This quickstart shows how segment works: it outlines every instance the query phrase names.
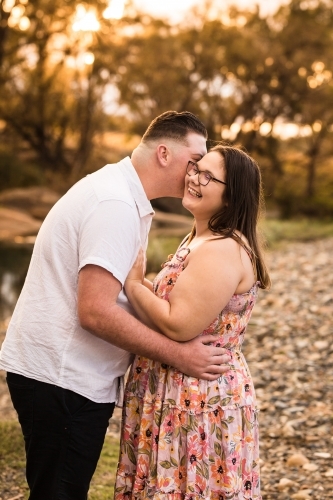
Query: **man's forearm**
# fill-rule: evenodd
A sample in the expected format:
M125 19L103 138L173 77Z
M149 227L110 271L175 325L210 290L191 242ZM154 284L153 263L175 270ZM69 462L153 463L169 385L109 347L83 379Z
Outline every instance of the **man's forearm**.
M117 305L110 307L110 317L108 321L100 319L85 326L89 332L110 343L126 350L174 367L187 375L208 380L215 380L229 369L230 357L223 348L204 345L204 337L198 338L188 342L178 343L150 329ZM214 336L205 336L205 341L214 342Z
M116 304L109 309L107 317L103 316L91 315L86 323L81 326L92 334L110 343L127 351L161 362L172 365L179 350L179 344L171 340L159 333L149 328Z

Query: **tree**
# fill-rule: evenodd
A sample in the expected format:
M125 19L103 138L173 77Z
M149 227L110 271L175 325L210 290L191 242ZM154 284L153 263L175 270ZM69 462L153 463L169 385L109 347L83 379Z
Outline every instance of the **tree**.
M73 0L48 2L47 0L38 0L21 5L30 24L27 30L21 31L19 24L10 28L6 25L7 40L2 45L3 63L1 69L0 117L17 136L25 141L38 156L45 170L66 175L71 174L72 181L76 179L87 164L93 147L92 137L103 125L103 111L101 105L101 98L105 83L96 69L91 51L96 42L91 32L76 34L71 28L75 15L77 3Z

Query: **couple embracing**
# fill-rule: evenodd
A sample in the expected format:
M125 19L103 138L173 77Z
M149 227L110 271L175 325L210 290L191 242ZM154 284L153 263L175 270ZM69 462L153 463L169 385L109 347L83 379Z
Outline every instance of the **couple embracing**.
M49 212L37 237L27 277L10 323L0 355L0 367L7 371L7 384L24 434L27 464L26 471L31 500L85 500L102 448L107 427L117 401L124 396L120 452L115 488L115 499L194 500L201 499L224 500L260 499L257 411L253 383L240 347L259 289L269 287L269 279L256 233L261 197L261 179L258 164L238 147L218 145L206 153L207 132L200 120L191 113L168 111L153 120L133 154L116 164L106 166L75 184ZM183 198L183 205L194 217L194 228L164 264L152 284L144 277L145 253L153 212L150 200L166 196ZM124 393L121 380L131 362L131 367Z

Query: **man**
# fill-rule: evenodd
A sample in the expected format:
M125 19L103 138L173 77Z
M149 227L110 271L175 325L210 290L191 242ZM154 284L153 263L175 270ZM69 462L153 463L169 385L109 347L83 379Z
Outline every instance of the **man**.
M192 113L169 111L156 118L150 125L132 156L114 165L108 165L78 182L60 199L47 216L37 237L26 281L13 314L1 352L0 366L7 371L7 380L14 406L17 410L25 441L27 461L27 479L30 489L30 500L84 500L100 454L109 420L114 408L120 379L129 365L131 351L170 365L192 376L214 380L228 368L220 366L228 360L224 349L204 345L201 339L179 344L148 328L135 318L121 288L141 246L145 247L153 213L149 200L162 196L182 197L187 161L199 161L206 153L206 129Z

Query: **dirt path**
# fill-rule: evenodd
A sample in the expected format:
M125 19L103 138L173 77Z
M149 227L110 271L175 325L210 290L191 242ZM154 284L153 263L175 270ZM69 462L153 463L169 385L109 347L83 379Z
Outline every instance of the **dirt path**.
M295 243L286 245L283 249L270 252L268 258L273 284L272 290L267 292L262 291L247 333L244 349L254 380L260 405L262 490L263 500L324 500L333 498L333 438L332 427L333 405L333 349L332 344L333 322L333 238L309 243ZM0 384L0 419L15 418L4 382L4 377L1 373ZM112 430L117 432L120 413L119 411L111 423Z

